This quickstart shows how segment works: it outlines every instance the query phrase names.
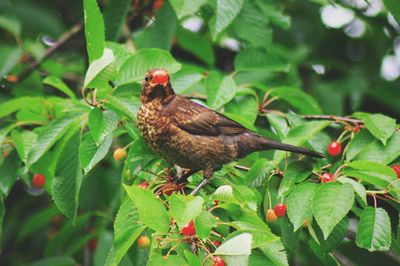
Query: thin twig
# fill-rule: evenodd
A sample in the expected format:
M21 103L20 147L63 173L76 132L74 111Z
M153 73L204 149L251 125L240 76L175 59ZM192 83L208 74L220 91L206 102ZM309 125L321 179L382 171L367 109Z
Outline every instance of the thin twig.
M234 165L234 168L245 171L249 171L250 169L250 168L245 166L239 165Z
M21 72L17 79L17 82L20 82L24 80L49 57L57 50L68 41L77 34L81 32L83 28L83 24L80 22L72 27L72 28L61 36L55 43L55 44L48 48L42 57L38 60L33 61L26 69Z
M361 120L347 117L343 117L330 115L304 115L302 116L304 119L313 120L330 120L340 122L347 122L355 124L363 124L363 121Z

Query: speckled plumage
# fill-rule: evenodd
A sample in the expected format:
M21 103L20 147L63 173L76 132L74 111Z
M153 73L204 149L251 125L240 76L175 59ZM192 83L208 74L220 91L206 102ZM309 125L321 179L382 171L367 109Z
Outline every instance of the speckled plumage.
M143 84L141 99L142 104L137 115L137 122L140 133L154 151L171 164L175 164L193 171L205 170L205 178L210 178L215 170L220 169L222 165L239 158L241 158L254 151L275 148L304 154L315 157L322 157L321 154L305 149L269 140L245 128L241 125L219 113L174 93L170 83L168 73L161 69L149 70ZM152 82L154 75L167 75L169 79L162 84Z

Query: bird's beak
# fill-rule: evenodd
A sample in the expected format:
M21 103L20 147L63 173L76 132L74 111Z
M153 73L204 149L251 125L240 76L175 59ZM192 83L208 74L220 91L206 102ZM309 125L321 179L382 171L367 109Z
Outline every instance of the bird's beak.
M163 87L167 86L168 81L167 83L167 81L162 83L158 82L156 82L150 81L150 83L151 87L162 86Z

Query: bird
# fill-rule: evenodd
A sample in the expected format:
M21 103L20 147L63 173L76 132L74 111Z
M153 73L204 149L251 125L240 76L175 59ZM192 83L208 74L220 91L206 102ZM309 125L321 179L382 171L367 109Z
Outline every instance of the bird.
M308 149L287 144L268 139L249 129L220 113L174 92L170 80L170 76L167 70L160 68L148 70L143 80L140 98L141 104L137 114L137 125L141 135L155 153L172 165L177 165L182 168L189 169L184 178L202 170L204 177L200 183L190 194L195 195L202 187L206 185L216 171L220 170L224 164L244 157L252 152L273 149L288 151L317 158L324 158L322 154Z

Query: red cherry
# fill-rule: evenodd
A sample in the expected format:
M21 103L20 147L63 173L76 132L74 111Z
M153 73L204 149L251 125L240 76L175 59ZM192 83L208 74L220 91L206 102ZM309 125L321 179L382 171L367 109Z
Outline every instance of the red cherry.
M143 189L147 189L149 187L149 183L146 181L144 181L138 185L139 187Z
M219 256L215 256L212 258L213 264L213 266L224 266L226 265L224 260L220 257Z
M285 216L286 212L286 208L287 209L285 204L281 203L277 204L274 208L274 210L275 214L279 217L281 217Z
M334 179L334 178L333 174L332 174L328 172L324 173L320 178L321 182L324 183L332 182Z
M267 212L267 221L271 223L272 223L278 218L274 210L275 209L268 209Z
M219 247L221 244L221 242L216 240L210 242L216 247Z
M97 240L98 239L94 238L90 240L88 244L89 249L92 251L94 251L96 249L97 245Z
M181 229L180 233L186 236L192 236L196 233L193 220L190 221L190 222Z
M214 200L214 205L218 205L219 204L219 200Z
M46 180L45 176L39 173L37 173L33 176L32 181L32 185L37 188L43 188L45 186Z
M169 75L167 71L162 69L157 69L159 70L155 70L154 74L153 72L152 83L161 84L168 82L169 78Z
M150 239L146 236L140 236L137 241L137 244L139 248L148 248L150 245Z
M121 148L117 148L114 153L113 156L116 161L120 161L125 159L127 155L127 151L126 153L125 149Z
M400 165L392 165L392 169L396 172L398 178L400 178Z
M157 11L158 10L163 6L164 2L164 0L158 0L154 1L153 7L155 11L156 10Z
M337 156L341 153L342 147L341 148L341 143L337 141L332 141L334 142L331 142L328 146L327 150L329 155L333 156Z

